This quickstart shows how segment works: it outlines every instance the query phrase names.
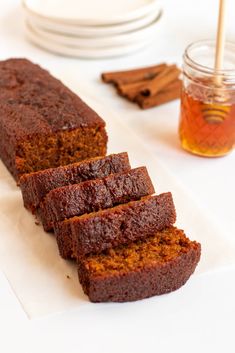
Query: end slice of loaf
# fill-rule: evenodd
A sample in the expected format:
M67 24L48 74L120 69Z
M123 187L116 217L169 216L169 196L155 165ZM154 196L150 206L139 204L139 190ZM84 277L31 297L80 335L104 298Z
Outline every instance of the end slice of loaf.
M201 252L201 248L200 244L194 241L190 241L185 235L183 231L174 227L170 227L160 232L155 233L154 235L143 240L139 240L133 243L127 245L123 245L106 251L98 255L91 255L78 259L78 271L79 279L84 291L92 302L121 302L138 300L153 296L171 292L179 288L184 285L194 271L199 261Z

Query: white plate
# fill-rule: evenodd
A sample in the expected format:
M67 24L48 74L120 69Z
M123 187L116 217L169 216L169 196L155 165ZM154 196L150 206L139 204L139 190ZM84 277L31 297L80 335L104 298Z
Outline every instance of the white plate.
M92 26L78 25L59 23L46 19L36 16L33 14L25 11L25 16L27 21L44 31L60 34L83 37L92 37L109 36L123 33L136 30L141 28L149 24L156 18L157 18L161 11L161 7L156 7L151 13L134 21L132 21L120 24L101 26Z
M86 48L71 46L67 46L63 45L50 41L38 36L29 26L26 26L26 35L29 40L33 43L42 48L50 52L64 56L85 58L96 59L106 58L127 55L137 51L143 48L153 41L153 37L149 38L145 41L136 43L130 45L122 46L98 48L94 49L90 48Z
M161 13L148 25L143 27L138 30L122 34L111 36L105 37L91 38L86 38L64 35L45 31L31 23L32 22L25 24L30 28L28 29L32 31L39 37L43 40L48 41L61 45L77 47L82 48L101 48L121 46L129 44L144 42L156 33L156 28L158 27L158 23L161 17Z
M120 0L116 1L108 0L52 0L23 0L23 5L26 11L35 15L36 16L58 22L91 25L104 25L121 23L138 19L150 13L158 6L158 0Z

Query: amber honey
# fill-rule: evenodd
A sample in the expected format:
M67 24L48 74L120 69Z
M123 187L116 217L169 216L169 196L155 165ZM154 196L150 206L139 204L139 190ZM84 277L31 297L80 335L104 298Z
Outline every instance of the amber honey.
M181 112L179 129L179 133L182 146L184 149L195 154L211 157L226 155L228 153L232 150L235 144L235 104L229 104L218 102L211 103L192 96L193 92L189 92L183 89L181 100Z
M179 134L182 147L189 152L199 155L209 157L223 156L231 152L235 144L235 43L226 43L225 48L223 62L223 69L219 70L215 70L214 66L215 58L215 42L211 41L200 41L189 45L186 49L184 55L182 80L183 84L181 100L181 107L179 129Z

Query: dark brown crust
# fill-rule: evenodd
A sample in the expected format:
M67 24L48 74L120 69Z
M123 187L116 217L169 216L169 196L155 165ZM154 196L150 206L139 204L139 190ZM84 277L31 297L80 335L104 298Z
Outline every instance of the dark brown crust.
M103 178L113 173L119 173L130 170L130 165L127 152L116 154L112 154L108 156L92 158L82 162L76 163L61 167L47 169L42 171L32 173L23 175L20 179L20 186L24 202L24 206L32 212L34 213L36 209L47 193L54 189L64 186L79 183L88 180Z
M25 59L9 59L0 63L0 156L7 167L16 179L26 170L23 147L25 143L32 143L46 137L55 138L58 143L58 152L63 151L64 136L65 132L79 130L84 137L88 135L91 140L87 141L87 145L97 142L97 146L93 149L89 147L86 152L86 157L90 152L90 157L96 156L96 150L101 152L97 155L102 155L106 153L107 136L105 130L105 124L103 120L77 96L59 81L50 75L47 71ZM71 159L75 151L69 151ZM37 170L37 165L32 165L33 170Z
M73 251L73 243L71 230L69 222L56 222L54 225L54 230L57 243L60 256L64 259L70 259L74 258Z
M165 193L157 196L146 197L138 201L134 201L124 205L117 206L111 209L104 210L93 214L76 217L66 221L70 223L72 232L74 252L75 257L79 257L91 253L99 253L104 250L122 244L128 243L154 234L154 233L174 224L176 219L176 213L171 193Z
M139 167L126 172L116 174L112 174L102 179L91 180L78 184L70 185L55 189L49 192L40 206L40 216L43 226L46 231L53 230L53 223L69 218L87 213L95 212L104 209L113 207L116 205L126 203L130 201L139 200L141 197L153 194L155 191L152 183L147 171L146 167Z
M181 253L177 258L168 261L160 265L158 264L145 268L113 275L102 276L98 277L92 276L86 268L86 260L82 259L78 260L78 273L79 279L84 291L92 302L119 302L134 301L150 297L155 295L159 295L171 292L176 290L185 284L194 271L200 259L201 247L199 243L193 242L186 252Z

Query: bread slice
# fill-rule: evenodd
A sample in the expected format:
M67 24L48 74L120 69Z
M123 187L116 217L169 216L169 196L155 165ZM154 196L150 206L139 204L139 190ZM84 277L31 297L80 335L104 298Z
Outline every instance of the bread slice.
M156 196L147 196L138 201L134 201L108 209L82 216L71 218L55 225L55 232L60 252L62 251L61 247L64 243L66 247L69 238L71 241L73 257L78 258L90 253L99 253L109 248L122 244L131 242L152 235L156 232L174 224L176 219L176 213L171 193L166 193ZM72 236L62 232L70 231Z
M84 257L78 259L78 273L79 279L84 291L92 302L121 302L138 300L152 296L171 292L181 287L189 278L194 271L199 261L201 252L201 248L200 244L194 241L190 241L185 235L183 231L172 226L144 239L142 239L127 245L123 245L106 251L98 255L91 255Z
M88 180L106 177L110 174L115 173L120 173L131 169L127 152L122 152L124 153L113 154L103 157L99 157L88 159L84 161L54 168L50 168L45 170L23 175L20 179L19 183L21 190L25 207L34 213L37 208L48 192L56 188L72 184L76 184Z
M112 174L102 179L89 180L79 184L70 185L55 189L49 192L40 206L40 218L45 230L48 231L52 230L54 223L71 217L93 212L104 209L114 207L115 205L137 200L144 196L150 195L155 192L153 185L147 171L146 167L141 167L117 174Z

